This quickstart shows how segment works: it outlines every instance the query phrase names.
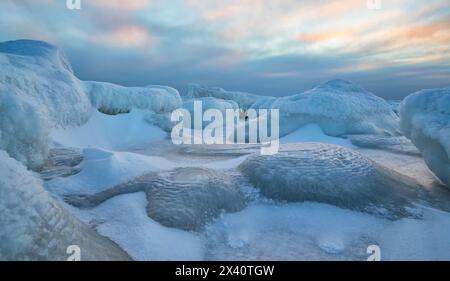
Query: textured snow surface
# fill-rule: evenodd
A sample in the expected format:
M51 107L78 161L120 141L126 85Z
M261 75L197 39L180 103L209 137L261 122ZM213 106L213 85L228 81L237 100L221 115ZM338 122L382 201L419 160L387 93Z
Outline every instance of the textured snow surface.
M82 260L101 260L128 259L128 255L108 240L100 236L91 229L74 218L66 211L60 208L58 204L43 187L41 180L34 174L26 169L23 165L8 156L6 152L0 151L0 256L0 260L67 260L66 248L70 245L77 245L82 248Z
M149 218L146 212L146 205L148 204L145 193L139 192L117 196L94 208L89 210L79 210L75 211L82 220L96 226L97 231L101 234L109 237L127 251L134 260L201 260L203 255L204 248L201 239L194 233L166 227Z
M383 167L357 152L346 148L329 144L311 143L281 145L279 154L271 155L252 155L241 164L240 168L261 191L263 195L273 199L291 202L311 201L331 204L340 207L377 214L381 214L388 217L395 218L413 215L408 209L411 205L410 200L416 198L420 189L419 185L410 179Z
M401 103L400 108L401 128L404 135L411 139L413 143L417 146L422 153L427 164L436 176L450 188L450 88L443 89L437 89L423 90L410 95Z
M363 148L375 148L387 150L398 153L421 156L420 152L409 139L403 136L391 136L369 135L349 135L348 138L353 145Z
M386 220L362 213L343 209L325 204L307 202L301 203L275 204L271 203L257 203L237 213L226 214L208 227L204 234L206 241L206 248L205 259L218 260L356 260L365 261L368 257L366 250L369 245L378 245L381 250L381 260L450 260L450 214L431 210L424 210L425 214L423 219L406 218L395 221Z
M232 178L209 169L199 168L179 168L169 172L163 173L156 178L148 182L148 186L153 188L147 190L147 195L149 203L147 211L150 217L166 226L189 230L195 230L200 228L217 216L222 212L234 212L243 209L245 205L243 196L240 193L238 183L232 180Z

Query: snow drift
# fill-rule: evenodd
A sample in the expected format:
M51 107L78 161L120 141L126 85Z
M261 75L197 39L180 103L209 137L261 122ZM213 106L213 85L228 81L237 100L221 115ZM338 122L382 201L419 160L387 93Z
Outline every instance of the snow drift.
M77 220L60 207L43 187L40 179L18 162L8 156L6 152L0 150L0 226L0 260L65 260L68 256L65 249L70 245L77 245L82 249L81 260L128 260L129 256L116 245Z
M52 140L58 144L69 147L84 148L95 148L111 150L122 150L133 146L147 144L156 141L165 139L167 135L162 129L147 122L148 112L142 110L134 109L126 114L110 115L104 114L94 110L90 119L84 124L78 127L53 129L51 133Z
M68 61L61 50L45 42L26 40L20 40L0 43L0 110L2 114L0 121L0 149L5 150L14 158L34 169L41 167L48 154L49 135L52 128L63 128L80 126L88 121L91 116L93 108L97 108L106 113L112 114L130 111L135 108L162 115L181 106L181 98L176 90L168 87L156 86L127 88L107 83L93 82L83 82L76 78ZM153 116L152 121L159 120Z
M443 89L437 89L423 90L410 95L400 104L400 123L401 129L405 136L411 139L423 154L426 163L433 173L450 188L450 88Z

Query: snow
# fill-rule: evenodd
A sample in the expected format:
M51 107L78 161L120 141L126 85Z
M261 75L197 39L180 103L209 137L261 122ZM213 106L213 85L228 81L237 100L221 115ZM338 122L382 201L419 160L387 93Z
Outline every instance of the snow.
M381 260L450 260L450 214L431 209L424 209L424 219L407 218L395 221L379 218L363 213L347 210L324 204L310 202L281 204L259 202L237 213L225 214L215 222L209 225L204 235L207 247L205 259L216 260L356 260L365 261L369 256L366 252L368 245L379 245L381 252Z
M81 81L75 77L68 61L61 50L45 42L22 40L0 44L0 208L0 260L66 260L66 247L75 244L81 247L83 260L120 260L132 258L140 260L366 260L368 245L380 245L382 260L450 260L450 194L433 182L424 162L411 143L399 134L399 119L394 111L396 106L347 81L334 80L296 95L278 98L192 85L183 102L175 89L163 86L127 87L101 82ZM260 155L258 145L214 146L174 146L166 136L171 127L170 112L182 106L192 112L194 98L203 101L203 109L216 108L223 112L227 109L280 109L282 144L277 155ZM410 96L400 105L401 129L421 151L430 169L448 185L450 140L449 121L450 89L420 91ZM40 171L40 175L26 168Z
M358 147L365 148L380 149L387 150L398 153L421 156L420 152L409 139L403 136L394 137L392 136L368 135L349 135L348 138L352 144Z
M194 233L184 231L166 227L161 225L148 217L146 210L147 201L145 193L137 192L118 196L109 200L95 208L88 210L76 211L79 217L87 223L96 224L96 228L99 233L109 237L118 244L136 260L201 260L203 255L203 245L199 236Z
M385 226L387 221L365 214L342 209L328 205L316 203L291 203L280 205L262 202L252 205L240 212L232 214L225 214L213 224L209 226L205 233L207 245L215 245L208 248L208 259L217 260L363 260L367 259L366 247L371 244L377 244L374 238Z
M0 121L0 149L6 150L9 154L31 168L36 169L42 166L48 154L49 135L52 129L59 128L71 128L81 126L89 120L93 111L93 106L106 113L112 114L126 112L135 109L144 110L154 114L161 114L161 118L149 116L147 122L160 122L166 127L165 120L171 111L181 106L181 99L178 92L173 88L161 86L135 87L129 88L107 83L95 82L84 82L75 77L69 64L63 53L56 47L42 41L20 40L0 43L0 110L2 114Z
M324 133L320 127L316 124L311 123L306 125L287 135L281 138L280 141L281 144L290 143L315 142L333 144L349 148L353 148L354 147L350 141L342 138L329 136Z
M173 168L173 164L163 158L155 156L148 156L127 152L117 152L102 150L93 148L83 149L84 159L82 163L82 169L80 173L69 177L56 178L46 183L46 188L54 193L62 195L73 194L84 194L82 195L94 194L108 189L120 184L134 179L139 176L152 172L167 170Z
M70 245L79 245L82 250L82 260L125 260L129 257L114 244L102 237L70 215L67 211L63 210L43 187L42 182L36 175L26 169L22 164L11 158L4 151L0 151L0 214L0 260L67 260L66 248Z
M403 100L400 106L400 119L401 129L405 136L412 140L424 156L425 161L430 169L440 180L448 186L450 186L450 88L438 89L423 90L412 94Z
M0 121L0 149L4 149L13 157L30 167L36 168L42 165L48 152L48 135L52 127L63 127L80 125L87 121L91 113L91 105L89 99L85 94L83 84L73 75L63 54L56 48L48 44L37 41L20 40L11 42L0 43L0 110L2 114Z
M94 107L108 113L126 112L134 108L139 109L152 111L158 113L170 112L182 106L180 95L177 90L170 87L162 86L131 87L125 87L109 83L101 82L87 81L85 83L87 92Z
M279 109L280 113L280 135L283 136L309 123L316 123L327 135L336 136L347 134L366 134L395 135L399 134L398 127L398 118L387 102L362 88L344 80L333 80L296 95L278 98L272 104L270 108Z
M167 135L162 129L153 125L146 121L147 112L142 110L134 109L130 113L114 115L107 115L95 110L88 122L79 127L65 128L59 128L52 130L51 137L58 145L62 145L70 147L85 148L97 148L111 150L120 150L132 147L136 145L145 144L165 139Z
M220 88L209 88L196 85L190 85L188 97L214 97L220 99L235 101L241 109L247 110L248 108L261 109L280 109L280 136L284 136L310 123L316 123L327 135L336 136L348 134L373 134L389 136L399 135L398 124L399 120L389 103L364 89L345 80L332 80L299 94L277 98L250 94L241 92L234 92L226 91Z

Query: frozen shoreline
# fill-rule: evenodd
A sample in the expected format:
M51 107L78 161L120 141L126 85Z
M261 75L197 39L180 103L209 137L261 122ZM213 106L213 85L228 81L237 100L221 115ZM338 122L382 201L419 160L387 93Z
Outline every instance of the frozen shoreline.
M212 220L198 231L187 231L165 227L147 216L145 211L148 203L143 192L125 192L109 199L92 208L80 209L63 203L75 216L118 244L135 260L243 260L249 259L268 260L363 260L368 257L365 252L367 246L372 244L381 245L383 260L431 260L450 259L450 237L450 213L427 207L416 206L421 218L406 218L394 221L325 204L312 202L296 203L280 203L264 198L250 183L243 181L241 188L248 200L248 204L242 211L231 213L224 213ZM166 167L192 167L206 168L241 177L235 168L259 148L250 146L243 146L232 148L226 146L206 147L197 145L177 147L167 139L154 142L155 146L142 144L131 150L135 156L162 159L157 157L166 157ZM417 180L426 189L439 191L445 194L446 190L440 187L420 156L397 153L388 150L359 148L351 144L348 140L327 136L313 126L307 126L281 141L291 142L319 141L348 146L384 166ZM110 165L104 166L88 166L102 175ZM118 155L129 152L110 152ZM77 175L65 178L69 180Z

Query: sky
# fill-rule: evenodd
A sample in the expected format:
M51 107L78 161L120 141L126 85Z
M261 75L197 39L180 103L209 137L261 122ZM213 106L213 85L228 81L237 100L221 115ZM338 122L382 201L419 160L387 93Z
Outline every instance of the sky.
M386 99L400 99L416 90L450 86L450 0L316 0L312 1L288 0L81 0L81 10L67 10L66 0L0 0L0 41L23 39L43 40L61 47L69 58L77 76L84 80L106 81L129 86L140 86L152 84L169 85L185 93L189 82L264 95L281 96L295 94L332 79L347 79Z

